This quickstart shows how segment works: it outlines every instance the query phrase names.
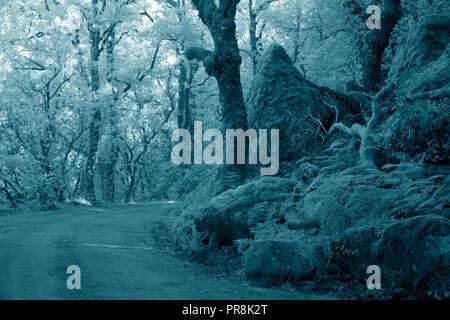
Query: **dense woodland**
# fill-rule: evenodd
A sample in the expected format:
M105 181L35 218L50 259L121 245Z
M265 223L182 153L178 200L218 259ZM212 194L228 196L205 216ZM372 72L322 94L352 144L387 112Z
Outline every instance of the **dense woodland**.
M448 298L449 236L449 125L450 3L445 0L38 0L1 0L0 13L0 210L53 210L75 205L98 205L123 202L174 201L181 203L177 225L169 227L167 243L179 253L207 264L228 267L259 285L269 286L286 282L314 286L365 281L367 266L377 264L385 270L386 286L396 287L384 295ZM280 170L276 177L262 177L253 165L176 165L171 162L172 132L179 128L193 130L194 121L202 121L205 128L232 129L280 129ZM367 29L368 5L381 7L381 29Z

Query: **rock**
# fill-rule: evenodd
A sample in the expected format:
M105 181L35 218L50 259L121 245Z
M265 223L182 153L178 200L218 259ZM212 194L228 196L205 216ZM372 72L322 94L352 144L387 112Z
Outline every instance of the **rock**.
M320 87L306 80L295 67L283 48L276 44L271 46L261 59L256 77L247 99L247 106L249 126L253 128L280 129L280 150L281 162L289 161L301 158L301 153L315 150L320 142L320 137L323 133L318 122L310 117L310 115L321 120L324 126L329 129L335 120L336 112L332 105L336 106L339 111L339 121L351 126L355 122L362 122L359 104L349 97L326 88Z
M306 219L302 220L298 219L296 220L291 220L287 221L287 225L290 230L306 230L317 229L321 226L321 221L317 220L308 220Z
M448 120L450 117L449 99L440 102L424 101L417 100L406 103L401 103L395 107L392 114L378 127L379 139L378 145L383 158L391 162L405 162L410 161L445 165L450 162L450 129Z
M423 18L416 32L411 32L404 45L401 46L392 63L389 80L396 83L397 87L396 91L399 96L413 97L419 94L445 88L450 89L450 75L448 71L450 68L450 16L446 15L431 15Z
M450 223L448 219L437 215L428 215L415 217L389 225L383 230L380 241L375 248L376 261L385 271L386 276L385 284L391 286L401 286L421 291L431 290L448 291L450 282L448 275L450 268Z
M304 163L301 163L299 167L295 169L293 173L291 179L303 182L305 185L309 185L312 181L315 177L316 178L319 173L320 169L315 165L308 162Z
M450 15L433 15L424 17L419 24L417 30L409 32L398 49L392 62L387 83L395 83L394 93L397 97L397 102L391 105L388 114L384 115L380 124L376 129L378 136L377 144L380 155L390 163L406 162L410 160L430 164L448 164L450 155L449 124L450 110L449 106L450 92L450 75L448 71L450 67Z
M328 176L319 175L316 179L297 196L293 205L298 213L296 219L316 221L320 221L320 234L328 236L341 233L350 228L373 224L394 219L403 219L433 214L448 216L450 180L446 179L449 169L444 166L439 169L427 169L420 165L398 165L391 173L387 173L362 167L351 168L339 173Z
M394 92L397 97L397 103L392 105L388 115L384 116L382 123L377 127L378 139L378 147L383 158L392 163L411 161L432 164L448 164L450 155L449 124L450 110L449 106L450 94L450 42L450 15L432 15L423 18L416 31L411 31L398 50L392 62L388 79L388 83L395 83L396 87Z
M353 227L331 239L327 256L328 265L321 267L329 273L336 274L347 281L354 280L364 283L367 277L366 272L367 267L371 265L377 265L381 268L382 276L382 288L404 289L411 294L419 292L423 294L429 291L433 291L443 293L449 290L448 271L450 267L450 222L446 218L436 215L424 215L415 217L392 223L385 221L376 226Z
M405 163L407 164L403 164L387 166L387 170L392 170L392 175L394 175L400 177L407 177L413 180L416 180L425 178L425 170L422 166L415 164L409 163Z
M339 234L350 228L369 224L373 221L377 221L389 218L389 213L394 204L402 198L402 180L396 177L374 170L368 170L361 168L355 168L329 177L319 176L304 192L299 204L299 215L307 219L320 221L321 225L320 232L323 235L328 235Z
M248 250L245 255L245 273L248 278L264 285L270 285L274 282L285 281L291 280L296 281L309 278L314 274L314 266L311 258L307 256L305 251L301 249L300 243L284 241L255 241Z
M329 242L329 249L327 252L327 260L328 264L323 267L327 272L337 274L344 278L351 279L355 279L362 282L366 277L366 268L371 265L376 265L378 261L375 259L374 248L376 241L379 237L378 228L374 226L363 226L361 227L353 227L338 235Z
M209 201L201 210L200 214L196 217L195 222L196 227L200 232L204 232L209 239L215 244L222 246L231 244L233 240L251 237L251 233L250 229L260 223L269 220L274 220L281 221L284 217L280 214L280 210L283 203L290 195L296 184L296 182L290 179L271 177L264 177L258 180L225 192Z

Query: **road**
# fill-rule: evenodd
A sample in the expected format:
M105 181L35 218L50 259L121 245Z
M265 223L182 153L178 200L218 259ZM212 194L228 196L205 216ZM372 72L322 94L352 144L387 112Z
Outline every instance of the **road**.
M140 205L119 205L112 208L72 208L53 212L12 215L0 217L0 299L183 299L310 299L318 297L298 292L253 287L243 281L232 280L202 271L199 266L182 260L169 254L150 241L149 226L162 222L168 222L171 217L167 212L167 204L154 204ZM66 283L67 279L66 268L71 265L78 265L81 270L81 290L68 290Z

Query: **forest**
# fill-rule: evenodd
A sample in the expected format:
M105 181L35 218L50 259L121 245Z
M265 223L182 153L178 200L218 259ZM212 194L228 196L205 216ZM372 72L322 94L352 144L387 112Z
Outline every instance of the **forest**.
M42 212L49 215L72 208L97 208L157 202L178 204L170 210L175 219L147 231L173 254L262 288L283 287L332 293L346 298L392 298L449 299L450 282L450 161L449 125L450 113L450 1L444 0L4 0L0 1L0 217ZM381 267L383 290L366 290L367 268L374 265ZM368 7L379 8L378 27L371 20L376 12Z

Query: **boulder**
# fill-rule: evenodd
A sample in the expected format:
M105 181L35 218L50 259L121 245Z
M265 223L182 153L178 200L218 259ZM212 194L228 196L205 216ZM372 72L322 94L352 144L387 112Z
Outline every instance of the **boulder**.
M429 164L438 164L447 165L450 161L450 129L448 120L450 117L450 97L440 101L423 100L425 101L416 100L399 104L393 109L393 113L386 117L385 121L381 123L377 129L378 135L378 145L383 162L390 163L395 163L411 161L418 162L423 162Z
M295 67L282 46L275 44L269 48L260 61L256 77L247 99L248 122L250 127L258 129L280 129L280 157L282 162L300 158L303 152L314 151L319 144L324 133L319 120L327 130L331 127L335 120L337 108L340 121L350 126L356 122L363 123L359 103L351 98L327 88L318 86L305 79Z
M442 168L428 169L420 165L399 165L389 173L362 167L351 168L328 177L320 175L296 198L295 206L298 210L298 218L307 221L318 221L320 225L320 233L327 236L341 233L353 227L360 227L394 219L398 220L432 214L448 217L450 179L445 179L449 174L448 166L435 166Z
M447 92L446 96L450 98L450 94L448 91L450 87L450 75L448 71L450 68L450 15L431 15L423 18L415 32L411 32L407 38L405 44L401 46L393 60L389 76L390 82L394 82L398 85L396 91L399 96L411 98L422 96L426 98ZM435 92L432 94L426 95L425 93Z
M395 83L395 94L398 98L396 104L392 106L377 129L378 137L378 146L383 158L392 163L405 162L409 160L434 164L448 164L450 155L449 124L450 110L449 106L450 94L450 42L450 15L432 15L423 17L416 30L411 32L405 37L392 62L388 79L388 83Z
M314 273L314 265L311 257L304 251L299 243L277 240L266 240L262 241L255 241L248 250L245 255L245 273L248 278L263 285L270 285L275 282L284 281L296 281L311 278Z
M371 265L377 265L378 261L375 259L374 246L376 242L380 237L378 227L373 226L368 226L352 227L330 239L329 244L329 248L326 252L326 259L327 265L322 266L328 273L337 274L348 281L355 280L363 282L367 276L366 271L367 267Z
M422 292L431 291L448 292L450 288L450 280L447 273L450 269L450 224L449 220L441 216L435 215L426 215L411 218L390 225L383 230L381 234L381 240L376 244L375 252L376 262L384 269L385 279L385 285L394 287L397 286Z
M206 237L219 246L230 245L234 240L251 237L251 229L259 223L269 220L282 221L283 217L280 211L282 204L289 197L297 182L293 180L289 179L273 177L264 177L258 180L225 192L209 201L201 210L199 215L195 219L195 224L197 230L206 234Z
M376 225L369 225L349 228L343 233L330 238L328 250L326 250L326 265L317 267L330 274L336 274L347 282L356 281L364 284L367 278L366 270L369 265L378 265L381 270L382 288L402 291L409 295L422 295L431 292L444 296L449 289L448 271L450 266L450 222L445 217L431 214L429 215L419 216L395 222L382 221Z
M341 173L326 177L319 176L303 193L299 200L299 216L314 221L319 221L321 226L320 231L321 235L330 235L339 234L350 228L363 226L371 223L374 221L380 221L389 218L389 212L399 200L403 199L403 190L402 185L403 181L399 178L379 171L362 168L352 168Z
M298 181L302 182L306 185L309 185L313 180L315 178L319 175L320 168L315 165L308 162L306 162L301 164L300 163L299 167L294 170L291 178Z

